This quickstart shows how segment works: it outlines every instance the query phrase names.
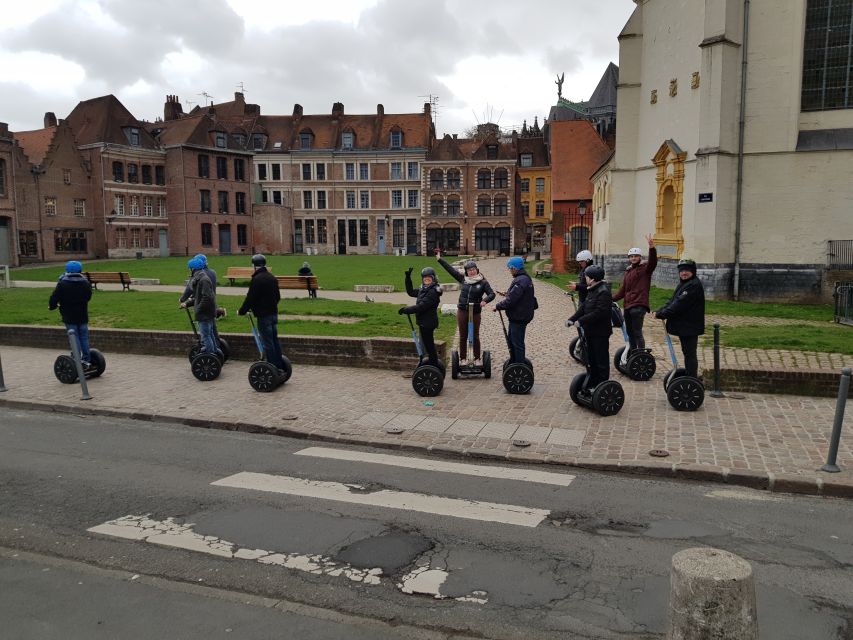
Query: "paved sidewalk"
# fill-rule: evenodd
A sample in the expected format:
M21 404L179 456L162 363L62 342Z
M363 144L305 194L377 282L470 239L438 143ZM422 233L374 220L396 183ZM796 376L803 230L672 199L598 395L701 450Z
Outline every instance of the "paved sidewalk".
M192 378L186 358L107 354L108 366L104 376L88 383L93 399L81 402L79 386L61 385L51 374L56 351L0 346L8 392L0 394L0 405L110 414L256 432L267 432L467 455L576 465L593 468L718 481L776 490L853 497L853 425L848 417L838 459L842 474L827 474L817 471L825 460L834 412L834 399L747 394L741 399L707 397L704 406L696 413L679 413L669 407L660 383L669 366L652 328L651 340L659 358L659 373L646 384L619 377L627 394L623 412L607 419L573 404L568 397L568 383L582 369L568 357L567 343L574 334L562 324L572 304L557 287L537 283L538 315L528 330L528 355L535 365L536 384L529 396L511 396L504 391L498 374L507 351L498 316L486 310L482 328L483 345L493 352L495 378L453 381L448 375L442 394L427 400L415 394L407 377L388 371L295 365L293 377L286 385L269 395L252 392L246 378L248 362L229 361L217 382L201 383ZM504 290L510 281L502 261L483 262L483 268L495 288ZM668 450L668 459L651 458L649 450ZM456 302L458 292L445 293L443 303ZM390 426L404 429L398 436L385 432ZM515 447L513 440L529 440L529 447ZM610 344L613 349L622 341L617 333Z

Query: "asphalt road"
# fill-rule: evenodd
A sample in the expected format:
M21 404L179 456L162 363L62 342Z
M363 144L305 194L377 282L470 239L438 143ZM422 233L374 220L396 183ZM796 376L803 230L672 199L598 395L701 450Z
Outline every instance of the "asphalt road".
M431 638L661 638L665 632L671 556L681 548L710 545L737 553L751 562L757 577L761 638L773 640L853 640L853 502L765 493L727 486L601 474L560 467L495 464L356 447L317 447L307 441L142 422L5 410L0 416L0 619L12 638Z

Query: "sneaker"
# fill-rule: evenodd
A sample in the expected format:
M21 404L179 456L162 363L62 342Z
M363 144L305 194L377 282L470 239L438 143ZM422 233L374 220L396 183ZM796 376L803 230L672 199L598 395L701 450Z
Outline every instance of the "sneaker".
M459 362L459 366L462 367L468 366L468 360L466 359L461 359Z
M473 365L477 367L481 367L483 366L482 359L478 358L473 361Z
M86 369L92 368L93 366L90 362L83 360L81 363L83 368Z

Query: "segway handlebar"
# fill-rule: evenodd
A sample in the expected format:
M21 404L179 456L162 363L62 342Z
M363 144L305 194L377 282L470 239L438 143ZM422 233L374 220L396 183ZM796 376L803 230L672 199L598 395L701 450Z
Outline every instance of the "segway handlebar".
M677 360L675 352L671 338L666 329L666 324L665 320L662 320L666 340L670 354L673 367L677 368Z
M411 318L411 314L405 314L407 317L412 331L412 335L416 348L419 358L422 358L424 355L424 351L419 339L418 335L413 322Z
M247 313L250 323L252 332L255 342L257 348L260 354L261 359L265 358L264 357L264 350L263 345L256 327L252 313Z
M194 335L198 340L199 334L194 320L191 313L189 306L184 307L186 312L192 328Z
M469 302L468 309L468 330L467 341L469 345L473 348L474 340L474 303Z

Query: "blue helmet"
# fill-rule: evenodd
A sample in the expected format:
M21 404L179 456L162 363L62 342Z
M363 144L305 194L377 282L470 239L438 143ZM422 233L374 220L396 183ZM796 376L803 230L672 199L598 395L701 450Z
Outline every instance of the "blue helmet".
M524 268L524 259L519 256L515 256L510 258L507 262L507 268L521 270Z
M206 255L202 254L196 254L193 259L197 259L201 261L202 267L200 268L206 268L208 265L208 263Z
M188 268L193 271L204 269L205 263L198 255L188 261Z
M68 261L65 266L66 273L81 273L83 270L83 265L78 261Z

